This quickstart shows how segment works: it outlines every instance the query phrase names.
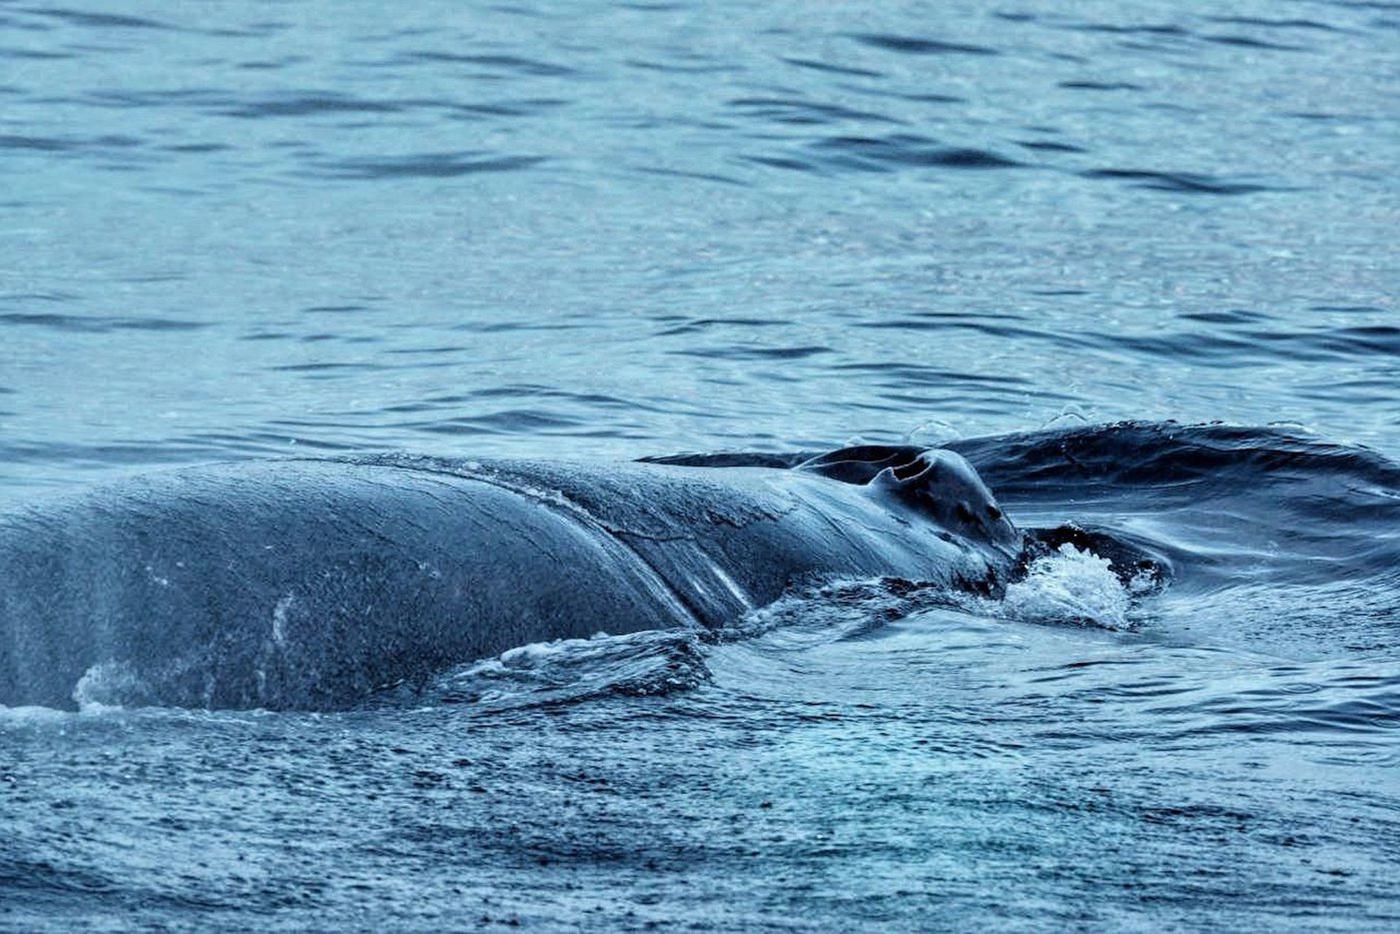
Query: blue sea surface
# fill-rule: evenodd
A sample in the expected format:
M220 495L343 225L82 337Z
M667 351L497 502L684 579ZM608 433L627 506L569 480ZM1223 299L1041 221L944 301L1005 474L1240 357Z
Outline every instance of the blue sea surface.
M1335 0L1009 3L364 2L0 0L0 507L9 508L166 466L303 453L629 459L686 452L823 450L858 441L963 449L1020 524L1083 522L1119 530L1170 558L1175 577L1163 591L1124 587L1092 553L1056 552L1000 600L930 600L877 581L840 582L757 611L731 640L674 630L523 647L347 712L197 711L142 707L113 673L94 669L73 689L77 712L0 706L0 928L448 929L521 925L537 929L1395 929L1400 921L1400 3Z

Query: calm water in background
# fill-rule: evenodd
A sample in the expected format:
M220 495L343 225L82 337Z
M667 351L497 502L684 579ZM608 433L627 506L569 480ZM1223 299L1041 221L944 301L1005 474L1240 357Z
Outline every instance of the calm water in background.
M901 607L902 622L880 628L883 597L797 600L764 636L717 647L661 636L555 648L454 674L437 698L338 715L8 711L0 732L0 922L301 925L634 924L681 919L719 926L1177 924L1391 926L1400 923L1400 658L1395 457L1400 454L1400 262L1400 7L1386 3L744 4L96 3L53 6L0 4L0 502L17 502L163 464L315 451L630 457L692 450L821 448L851 440L928 442L1132 418L1276 425L1374 449L1375 456L1302 461L1297 485L1269 485L1270 436L1253 437L1194 513L1163 477L1098 498L1013 488L1007 506L1049 521L1090 515L1145 535L1200 573L1131 606L1088 566L1065 564L1012 608ZM1118 628L1066 626L1087 599Z

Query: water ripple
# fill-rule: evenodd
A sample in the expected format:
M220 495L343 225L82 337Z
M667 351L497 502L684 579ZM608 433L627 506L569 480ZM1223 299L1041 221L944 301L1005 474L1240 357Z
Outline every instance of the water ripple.
M772 122L803 125L829 123L846 120L857 122L900 123L904 121L877 113L857 110L833 104L825 104L798 99L782 98L736 98L727 102L728 106L741 110L745 116Z
M165 23L140 17L106 13L99 13L59 8L27 8L25 12L60 20L74 25L100 28L169 30L175 28Z
M821 164L828 167L879 172L897 169L929 167L963 169L997 169L1022 167L1022 163L986 150L971 148L939 145L930 139L912 134L894 134L881 137L855 136L840 136L823 138L811 144Z
M1281 190L1276 188L1259 184L1229 181L1209 175L1190 173L1180 173L1146 170L1108 168L1089 170L1081 174L1088 178L1126 180L1141 188L1190 194L1230 195L1241 195Z
M545 161L545 156L500 156L474 152L419 153L400 157L364 158L318 163L318 173L326 177L350 180L383 180L405 178L446 178L480 173L517 171L528 169Z
M68 315L53 313L0 313L0 325L28 326L73 333L108 333L116 331L153 331L160 332L197 330L208 327L209 323L166 318L80 315Z
M397 113L404 109L403 103L397 102L359 99L337 94L323 93L319 94L301 94L255 103L245 104L218 111L222 115L242 118L297 117L331 113Z
M988 47L923 38L882 34L856 34L851 37L862 44L876 48L911 55L936 55L959 54L987 56L1000 54L995 50Z
M489 73L519 75L537 77L576 77L580 73L572 68L552 63L509 55L467 54L425 50L402 53L399 60L405 62L462 64L480 66Z

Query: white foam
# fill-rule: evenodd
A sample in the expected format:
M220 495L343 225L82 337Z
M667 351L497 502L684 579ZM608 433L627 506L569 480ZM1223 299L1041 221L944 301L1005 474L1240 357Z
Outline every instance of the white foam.
M576 659L586 655L598 655L648 641L653 635L653 631L620 635L610 635L601 631L588 638L558 639L545 642L530 643L507 650L497 657L476 663L470 670L488 671L513 670L517 671L538 668L560 659Z
M49 707L30 705L12 707L0 705L0 728L9 727L20 727L60 722L72 717L74 713Z
M286 633L287 613L295 601L294 595L289 593L280 598L273 607L271 633L273 644L279 648L285 647L286 641Z
M127 705L142 705L149 693L149 688L127 663L118 661L105 661L89 667L80 678L74 688L72 698L82 713L97 713L122 708Z
M696 633L689 630L648 630L620 635L599 633L590 638L563 639L519 646L494 657L462 666L437 677L433 690L446 694L469 695L474 703L496 706L580 698L618 691L630 694L661 693L700 682L710 676L698 654Z
M1032 562L1024 579L1008 586L1004 597L998 607L998 615L1026 622L1085 622L1115 629L1126 628L1133 594L1151 586L1149 581L1142 586L1125 587L1111 569L1109 561L1089 551L1082 551L1066 542L1059 549Z

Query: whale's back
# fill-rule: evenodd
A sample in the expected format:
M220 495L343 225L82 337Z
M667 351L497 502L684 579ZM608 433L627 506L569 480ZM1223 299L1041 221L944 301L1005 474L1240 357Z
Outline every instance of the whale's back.
M614 538L510 490L465 478L347 463L275 462L166 471L0 520L0 553L6 561L0 592L0 703L68 706L76 684L95 663L108 666L99 675L127 679L154 704L226 707L338 707L384 684L461 660L492 654L550 632L556 637L587 636L598 619L620 632L682 623L688 614L649 568Z

